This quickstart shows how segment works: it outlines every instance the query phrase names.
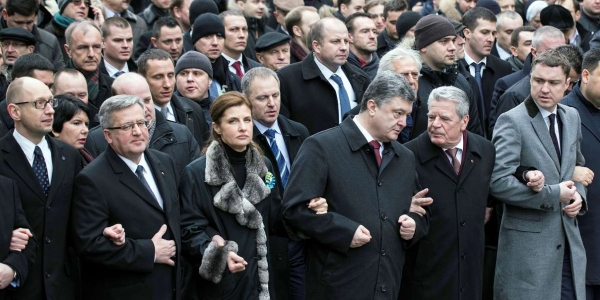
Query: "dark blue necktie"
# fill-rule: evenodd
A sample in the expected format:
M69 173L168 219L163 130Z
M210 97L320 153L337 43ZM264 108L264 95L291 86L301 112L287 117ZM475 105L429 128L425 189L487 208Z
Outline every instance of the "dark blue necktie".
M138 165L135 173L140 181L150 193L150 194L154 196L154 194L148 183L145 178L144 173L143 175L144 169L144 167L140 165Z
M340 108L340 119L342 119L345 113L349 111L351 109L349 97L344 87L342 80L337 74L332 74L331 79L337 84L339 88L339 93L338 91L339 96Z
M113 78L116 78L125 73L124 71L120 71L116 72L113 76L115 77Z
M41 149L37 145L34 150L34 155L33 170L41 186L45 196L47 197L50 186L47 167Z
M477 63L474 62L470 64L475 67L475 79L478 85L480 97L481 107L480 112L479 112L483 117L485 120L486 112L485 107L485 103L482 90L482 79L481 72L482 68L485 64L483 62Z
M555 124L556 114L553 113L548 116L550 122L549 131L556 153L558 157L559 163L561 160L561 153L558 140L555 131Z
M268 138L270 147L276 159L281 178L283 187L285 187L289 176L289 171L286 165L286 161L283 155L279 150L276 142L275 137L276 132L272 129L269 129L263 134Z

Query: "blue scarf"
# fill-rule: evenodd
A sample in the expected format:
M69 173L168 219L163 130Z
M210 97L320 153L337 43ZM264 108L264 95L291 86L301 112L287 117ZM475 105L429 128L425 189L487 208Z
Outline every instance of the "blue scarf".
M74 20L67 17L62 16L60 13L56 13L53 18L54 21L60 26L64 28L67 28L70 24L74 22Z

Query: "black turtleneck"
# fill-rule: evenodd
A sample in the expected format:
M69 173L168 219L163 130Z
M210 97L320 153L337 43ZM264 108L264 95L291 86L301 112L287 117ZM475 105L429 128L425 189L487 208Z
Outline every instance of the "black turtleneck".
M229 162L231 166L234 173L234 177L240 189L243 189L246 179L246 155L248 148L242 152L238 152L233 149L228 145L224 143L222 143Z

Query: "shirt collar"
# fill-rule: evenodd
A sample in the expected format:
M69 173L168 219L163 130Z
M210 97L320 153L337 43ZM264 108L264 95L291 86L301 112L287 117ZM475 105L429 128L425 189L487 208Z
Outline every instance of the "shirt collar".
M138 165L140 165L144 167L144 173L146 173L150 171L149 165L148 164L145 159L144 153L141 154L141 155L139 164L137 164L129 159L117 154L135 175L137 168Z
M539 110L542 115L542 116L545 120L550 114L555 114L557 113L557 109L558 105L556 106L555 107L553 111L551 112L540 106L534 100L535 105L537 106Z
M33 158L34 154L35 147L38 146L42 149L49 149L48 142L44 136L39 144L35 144L19 133L16 127L13 133L13 136L23 151L27 158Z
M242 55L241 53L238 59L236 59L232 58L227 55L224 53L222 53L222 56L226 59L228 60L230 66L231 65L236 61L239 61L242 65L243 63L242 59Z
M577 42L579 35L578 31L575 27L575 31L573 37L570 41L570 44L575 45L577 45Z
M104 10L105 8L106 15L106 19L116 16L118 16L120 15L111 10L105 7Z
M500 58L504 60L505 59L511 56L512 56L512 54L506 51L502 48L496 43L496 45L495 46L497 51Z
M256 120L254 120L254 124L260 132L262 134L268 130L268 129L272 129L277 133L282 134L280 128L278 124L278 120L277 119L271 127L267 127L258 121Z
M455 148L461 151L463 151L464 143L463 138L463 134L460 135L460 140L458 144L452 148ZM445 153L445 151L451 149L449 148L442 148L444 151Z
M113 66L106 60L104 60L105 66L110 77L111 77L115 74L120 71L127 72L125 73L129 72L128 66L126 62L122 70L120 70L117 68Z
M353 119L354 123L355 123L359 130L365 138L367 142L371 142L371 141L375 140L372 136L360 123L357 117L355 116ZM383 148L383 145L381 141L377 141L382 146Z
M319 69L325 78L329 80L330 78L334 73L321 63L315 55L314 58L314 60ZM340 66L338 68L335 73L336 74L340 75L339 72L343 73L343 72Z
M466 64L470 66L472 62L477 63L483 62L484 63L484 67L487 63L487 57L485 57L479 62L474 61L468 54L467 51L464 51L464 58L467 63Z

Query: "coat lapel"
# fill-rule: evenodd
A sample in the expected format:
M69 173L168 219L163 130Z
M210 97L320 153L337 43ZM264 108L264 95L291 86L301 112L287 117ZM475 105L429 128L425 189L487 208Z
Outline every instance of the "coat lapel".
M299 132L295 128L291 126L286 118L282 116L278 116L278 123L285 141L286 147L290 161L289 164L291 166L297 154L298 148L296 147L291 147L291 139L300 136Z
M570 145L572 145L577 137L577 132L575 132L576 126L572 126L569 118L566 113L565 109L558 103L557 113L561 121L562 125L561 139L560 143L561 151L561 166L568 167L568 160L571 154L567 152L570 151ZM560 171L561 178L563 178L563 170L567 168L561 168Z
M372 176L376 179L379 174L372 148L370 146L364 136L360 131L354 122L352 118L347 118L339 125L344 134L352 152L360 151L364 162L367 166L367 167L371 172ZM372 159L366 156L368 155L372 156Z
M463 151L467 151L464 154L464 158L461 164L461 171L459 177L458 184L459 188L469 175L472 169L474 168L475 164L479 162L481 157L481 153L479 147L474 138L470 138L471 133L466 133L467 138L462 140L464 146Z
M423 164L430 160L435 159L435 166L445 175L455 183L459 182L458 181L458 177L454 171L450 162L448 158L440 147L432 143L427 132L423 132L417 139L417 146L419 153L420 163Z
M166 172L165 168L157 158L149 151L145 151L145 155L146 159L152 170L152 173L162 199L163 199L163 204L164 212L168 215L172 209L171 204L171 189L168 188L165 182L165 172Z
M19 178L32 190L39 200L45 203L46 199L38 179L33 171L31 165L27 159L20 146L14 138L13 133L14 129L7 133L7 138L2 140L6 142L2 147L3 151L9 154L5 158L6 163Z
M51 204L54 198L59 191L61 187L66 171L66 154L64 153L63 146L57 143L50 137L46 137L51 150L52 156L53 171L51 184L47 199L47 204Z
M542 116L533 99L529 96L523 103L525 106L529 116L531 117L531 123L534 130L538 138L542 144L546 151L553 161L558 172L560 172L560 163L550 136L548 128Z

